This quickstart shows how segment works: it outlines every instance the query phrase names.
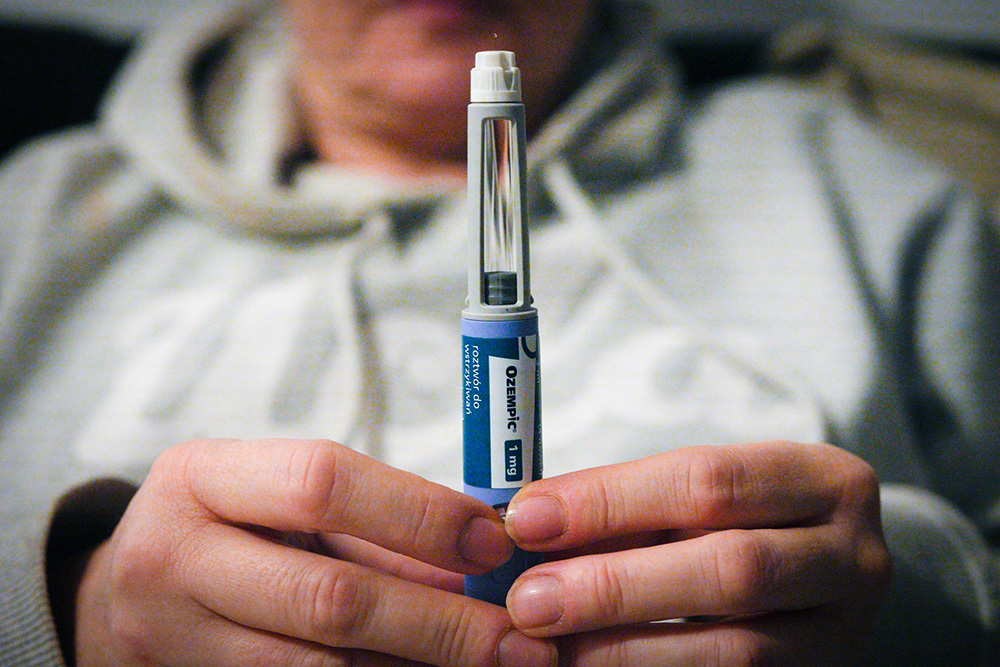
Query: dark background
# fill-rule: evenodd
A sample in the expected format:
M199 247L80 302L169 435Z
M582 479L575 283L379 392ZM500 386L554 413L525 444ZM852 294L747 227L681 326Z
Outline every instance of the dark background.
M95 118L97 105L112 76L130 48L130 40L104 37L80 30L23 25L15 23L2 23L0 27L0 112L3 116L0 131L0 159L7 155L11 149L31 136L47 133L62 127L91 121Z
M0 24L0 93L3 122L0 131L0 160L16 147L31 137L49 133L64 127L93 122L101 99L111 80L134 44L131 37L111 37L66 27L47 27L6 22ZM705 36L676 36L665 40L665 48L673 50L680 62L685 81L694 88L701 88L729 78L753 73L762 66L767 34L761 30L748 33Z

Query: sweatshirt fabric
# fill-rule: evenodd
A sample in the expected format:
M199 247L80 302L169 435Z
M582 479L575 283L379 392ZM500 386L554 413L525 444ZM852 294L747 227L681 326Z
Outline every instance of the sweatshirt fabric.
M841 99L784 81L765 79L731 85L694 104L680 88L676 70L643 8L622 4L593 52L598 68L530 142L528 179L533 293L539 309L546 476L692 445L784 439L838 444L870 460L883 481L883 514L897 573L867 664L991 664L996 601L994 542L1000 522L996 401L999 393L997 223L967 190L921 157L887 139ZM326 437L437 482L461 489L460 316L467 286L465 188L414 186L330 165L291 160L300 141L289 91L289 42L280 13L266 3L214 2L181 17L145 39L109 93L99 127L71 131L25 148L0 173L0 533L0 664L62 664L47 598L45 556L91 549L109 534L153 460L172 444L197 438Z

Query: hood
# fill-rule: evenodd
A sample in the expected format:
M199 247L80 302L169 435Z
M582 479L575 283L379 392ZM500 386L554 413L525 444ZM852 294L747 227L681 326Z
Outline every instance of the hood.
M831 6L836 12L863 27L906 37L944 41L959 45L980 46L995 49L1000 46L1000 4L993 0L834 0Z
M454 187L420 186L314 163L297 170L293 183L282 183L281 168L301 143L290 91L290 43L278 3L227 0L198 6L145 38L113 86L102 109L102 127L116 145L182 207L230 225L270 234L352 233L377 209L456 195ZM631 185L670 164L663 153L677 149L668 132L678 110L674 70L666 61L649 9L638 5L614 5L612 33L602 35L597 72L542 129L529 146L529 199L540 203L544 181L537 174L555 160L566 160L582 183L598 197L601 189Z

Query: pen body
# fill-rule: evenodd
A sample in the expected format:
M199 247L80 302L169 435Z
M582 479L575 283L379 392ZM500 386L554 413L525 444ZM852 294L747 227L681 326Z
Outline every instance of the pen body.
M463 345L464 491L503 512L518 489L542 475L538 330L537 316L533 314L525 318L509 321L483 321L462 318ZM470 596L503 606L509 588L520 573L542 560L540 555L517 549L511 559L499 569L485 575L466 577L465 592Z
M504 513L506 506L519 489L542 476L538 320L530 291L527 226L525 218L526 166L526 138L523 106L520 93L520 75L510 51L478 52L472 73L471 102L468 108L469 295L462 316L463 352L464 491ZM519 574L541 560L541 556L517 550L510 561L492 573L466 577L466 594L503 606L508 589Z

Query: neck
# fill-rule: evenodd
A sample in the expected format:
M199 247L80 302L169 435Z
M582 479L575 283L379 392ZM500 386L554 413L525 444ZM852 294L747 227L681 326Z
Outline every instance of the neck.
M333 89L311 74L308 62L298 68L298 91L308 139L318 158L324 162L359 171L365 171L403 180L426 181L457 181L466 175L465 117L464 105L436 112L410 107L372 96L366 90Z

